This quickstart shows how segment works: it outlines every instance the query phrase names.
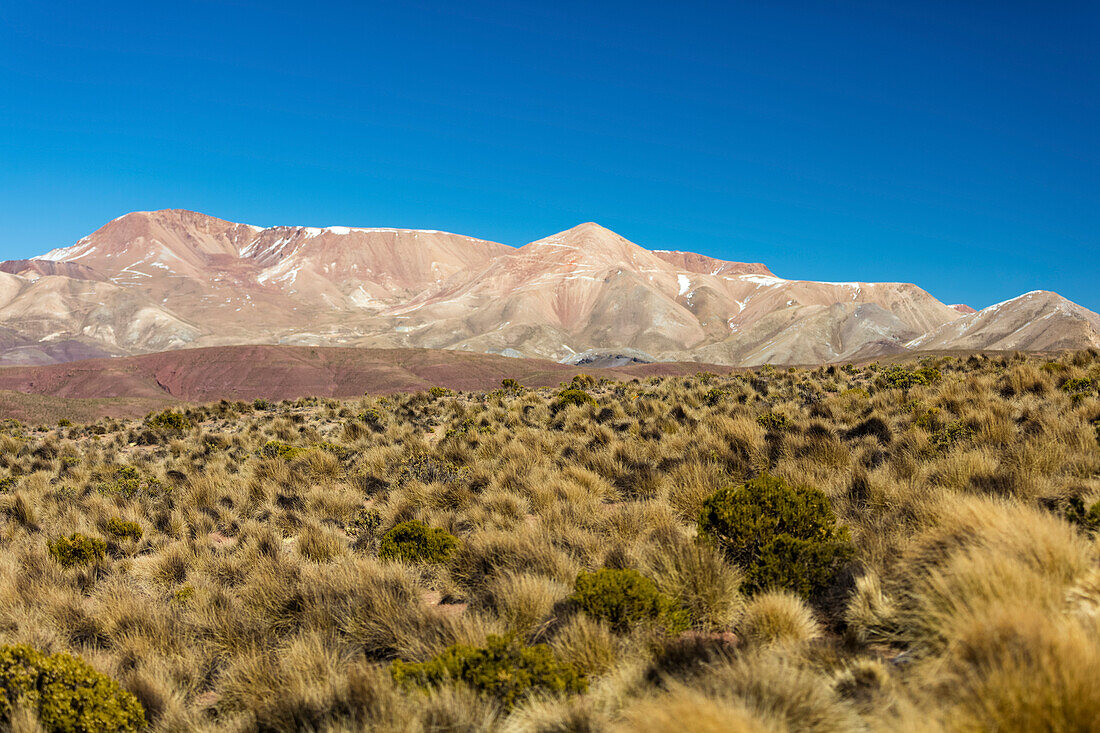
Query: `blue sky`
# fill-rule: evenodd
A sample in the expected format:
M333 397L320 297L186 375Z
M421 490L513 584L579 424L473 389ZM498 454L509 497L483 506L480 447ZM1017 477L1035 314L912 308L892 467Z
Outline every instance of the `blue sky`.
M0 257L25 257L68 244L130 209L186 208L253 224L394 226L451 230L516 245L592 219L649 248L685 249L733 260L764 261L780 276L809 279L915 281L944 301L984 306L1031 289L1051 289L1100 311L1100 3L977 2L543 2L55 2L4 0L0 13Z

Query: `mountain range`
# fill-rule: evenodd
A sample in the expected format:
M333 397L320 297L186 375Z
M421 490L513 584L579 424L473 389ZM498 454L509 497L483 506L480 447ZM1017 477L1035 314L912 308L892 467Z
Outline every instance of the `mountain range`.
M0 364L45 364L102 356L123 356L195 347L253 344L446 349L600 365L655 361L695 361L730 365L809 364L933 350L1049 350L1100 346L1100 316L1050 291L1035 291L979 311L960 304L947 306L914 284L791 280L779 277L762 264L723 261L687 251L648 250L592 222L517 247L439 231L384 228L257 226L234 223L183 209L127 213L73 244L34 258L0 262Z

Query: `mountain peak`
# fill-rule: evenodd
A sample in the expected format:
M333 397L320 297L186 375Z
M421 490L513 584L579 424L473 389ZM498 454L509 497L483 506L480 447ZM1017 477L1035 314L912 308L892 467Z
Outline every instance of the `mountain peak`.
M575 250L585 259L611 260L617 262L631 262L640 257L651 256L648 250L630 241L613 231L593 222L586 222L536 241L522 248L528 251Z
M346 227L254 227L179 208L126 213L72 245L30 261L0 262L0 279L10 300L0 326L33 342L75 339L110 353L130 353L189 345L266 342L447 348L559 359L590 352L622 356L633 349L659 359L701 359L728 364L807 363L910 349L1073 348L1100 344L1100 317L1050 291L1034 291L968 316L941 303L915 285L787 280L775 277L763 264L719 260L689 251L649 250L590 220L517 249L456 234L427 230ZM59 308L58 292L70 298Z

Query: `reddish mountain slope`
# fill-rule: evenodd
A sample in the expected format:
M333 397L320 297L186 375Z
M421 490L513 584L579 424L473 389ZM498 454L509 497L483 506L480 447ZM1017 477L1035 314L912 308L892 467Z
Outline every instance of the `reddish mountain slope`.
M0 263L0 363L39 363L97 354L139 354L178 348L249 344L441 349L600 363L701 360L732 365L800 364L884 355L916 348L1001 348L1003 334L984 327L957 332L947 328L966 318L964 306L946 306L915 285L905 283L823 282L781 279L760 263L727 262L686 251L651 251L591 222L517 248L439 231L340 227L256 227L180 210L128 213L67 248L53 250L40 259ZM1003 342L1092 345L1099 336L1090 317L1081 317L1052 341L1041 334L1061 318L1017 326L1033 336Z
M925 350L948 349L1044 350L1075 349L1100 346L1100 316L1050 291L1033 291L968 315L923 335L907 344L907 348Z

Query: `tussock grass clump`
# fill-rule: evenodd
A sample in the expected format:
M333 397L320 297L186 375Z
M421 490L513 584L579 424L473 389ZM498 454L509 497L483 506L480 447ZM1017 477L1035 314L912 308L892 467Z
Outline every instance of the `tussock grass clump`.
M786 591L768 591L756 595L748 601L741 618L736 627L738 635L750 646L764 646L772 644L794 644L805 643L821 636L822 630L812 611L799 596Z

